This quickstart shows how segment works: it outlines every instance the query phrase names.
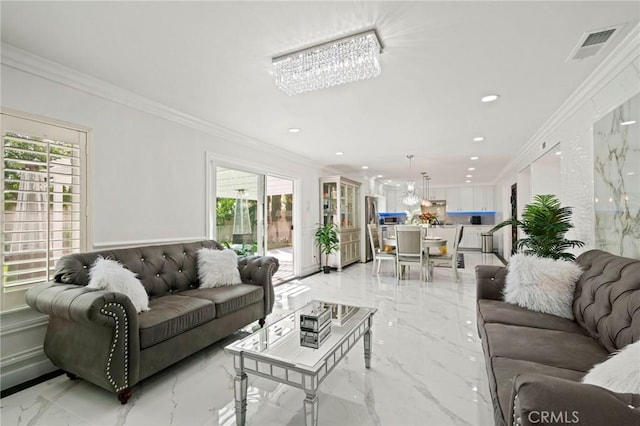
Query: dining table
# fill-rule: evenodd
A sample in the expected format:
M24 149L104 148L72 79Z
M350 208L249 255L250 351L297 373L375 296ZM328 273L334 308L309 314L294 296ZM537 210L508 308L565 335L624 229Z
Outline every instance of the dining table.
M423 250L425 257L427 268L427 272L425 275L427 281L431 281L431 277L429 259L429 250L432 248L437 248L446 247L447 243L447 240L440 237L432 236L426 236L421 239L421 246ZM383 246L396 247L396 241L395 237L385 237L383 240Z

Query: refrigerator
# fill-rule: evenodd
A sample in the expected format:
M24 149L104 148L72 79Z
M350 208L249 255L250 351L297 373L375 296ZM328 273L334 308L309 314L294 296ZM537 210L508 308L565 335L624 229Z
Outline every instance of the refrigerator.
M365 222L364 226L365 230L365 241L366 253L365 262L373 260L373 255L371 247L368 227L367 224L378 224L378 216L377 197L373 196L365 196Z

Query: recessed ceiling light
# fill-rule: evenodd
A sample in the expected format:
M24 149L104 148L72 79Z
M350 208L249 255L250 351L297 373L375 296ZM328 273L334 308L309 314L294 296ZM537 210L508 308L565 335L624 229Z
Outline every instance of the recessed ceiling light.
M473 160L474 161L479 159L479 157L475 156L471 157L470 156L470 160Z
M376 178L381 178L384 176L380 174L376 176L378 177Z
M637 123L636 122L635 120L631 120L629 121L625 121L620 123L621 126L625 126L633 124Z
M475 168L474 167L470 167L469 166L468 171L475 171Z
M399 187L402 185L398 184L395 184L395 186Z
M628 172L627 175L635 175L635 172Z
M300 131L300 129L298 128L290 128L287 130L291 133L299 133Z
M389 179L385 181L387 182L385 183L390 183L393 181Z
M471 183L471 180L467 180L464 182L468 183Z
M562 152L561 151L557 151L556 150L555 155L559 155L558 156L562 154Z
M472 176L473 175L469 174L465 176L468 178L471 178Z
M343 155L345 153L341 152L336 152L336 155L339 156Z
M492 102L498 99L499 97L499 95L495 94L490 94L492 95L488 95L481 98L481 102L487 103L488 102Z
M369 167L365 165L366 166L362 166L362 169L368 169Z
M484 141L484 137L474 137L473 140L474 141L478 142L483 141Z

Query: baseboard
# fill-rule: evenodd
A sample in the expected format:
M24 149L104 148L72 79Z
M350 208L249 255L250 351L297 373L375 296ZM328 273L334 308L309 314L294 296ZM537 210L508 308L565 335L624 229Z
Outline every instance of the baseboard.
M47 359L45 359L8 372L3 372L2 377L2 385L1 396L2 398L43 382L59 375L64 372L58 369Z

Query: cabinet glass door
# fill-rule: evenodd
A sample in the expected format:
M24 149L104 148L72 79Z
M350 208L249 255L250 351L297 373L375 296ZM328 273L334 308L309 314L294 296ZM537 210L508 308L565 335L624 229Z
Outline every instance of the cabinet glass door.
M322 188L323 216L323 224L332 223L337 223L337 184L332 182L328 183L324 183Z
M348 229L355 227L355 222L356 218L355 213L356 203L355 196L356 190L353 185L346 185L345 196L345 208L344 227Z
M359 218L359 187L354 187L353 189L352 208L352 227L359 227L360 223Z
M341 228L348 228L348 213L347 209L348 203L348 197L347 192L348 186L342 183L340 187L341 189L340 193L341 197L340 201L341 203L340 207L341 211L340 210L341 216L341 220L340 224Z

